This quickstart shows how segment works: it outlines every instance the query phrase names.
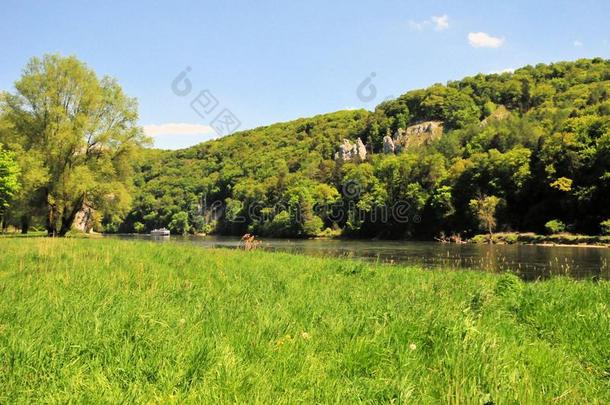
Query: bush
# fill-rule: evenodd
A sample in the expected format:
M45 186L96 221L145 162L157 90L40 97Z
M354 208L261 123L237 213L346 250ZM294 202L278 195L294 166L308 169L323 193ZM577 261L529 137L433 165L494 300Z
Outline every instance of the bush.
M549 221L545 224L545 228L548 234L555 234L563 232L567 229L565 225L562 221L555 219L550 221Z
M303 231L304 235L309 236L316 236L321 230L323 226L323 222L322 219L317 216L314 215L313 217L309 219L304 221L303 226Z
M135 222L133 225L134 231L139 234L144 232L145 230L145 225L140 222Z
M477 234L479 235L475 235L470 241L477 244L489 243L490 239L489 240L489 235Z
M516 233L511 232L508 232L504 233L494 234L492 239L493 243L500 244L513 244L518 242L518 234Z
M293 222L291 216L289 212L284 210L275 215L269 226L269 230L272 235L280 237L292 236L294 232L293 228Z
M321 231L318 235L319 237L328 238L338 237L341 236L341 230L339 229L333 229L328 227Z
M171 232L175 234L182 235L188 233L190 229L189 218L187 212L178 212L172 216L172 218L168 226Z
M106 233L118 233L120 224L116 222L112 221L113 222L109 222L103 225L103 232Z
M610 219L608 219L606 220L601 222L600 225L601 231L603 235L610 235Z

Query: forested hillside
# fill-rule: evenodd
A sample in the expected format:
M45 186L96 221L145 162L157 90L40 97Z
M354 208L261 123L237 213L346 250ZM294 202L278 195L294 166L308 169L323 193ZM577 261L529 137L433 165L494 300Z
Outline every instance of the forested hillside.
M396 99L382 103L373 111L344 111L257 128L175 152L149 151L136 179L137 191L132 209L125 219L105 218L106 230L140 232L167 225L175 232L253 233L280 236L311 236L323 232L363 237L433 237L443 233L469 235L482 231L506 230L542 232L548 222L575 232L595 234L602 232L602 224L610 215L610 60L595 59L524 67L511 73L480 75L409 92ZM367 147L366 158L343 159L334 157L344 137L354 143L359 137ZM417 134L413 124L440 122L441 136Z

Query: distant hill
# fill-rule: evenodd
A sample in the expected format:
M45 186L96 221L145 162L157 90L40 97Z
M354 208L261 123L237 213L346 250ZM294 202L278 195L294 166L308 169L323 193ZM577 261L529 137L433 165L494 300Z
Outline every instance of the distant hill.
M495 196L500 200L492 213L498 230L542 231L546 222L557 219L573 231L600 233L600 222L610 218L610 97L610 61L595 59L527 66L510 73L479 75L410 92L376 107L375 111L340 111L244 131L186 149L169 152L149 151L136 182L138 189L133 210L123 222L106 219L107 230L142 231L168 225L175 232L213 232L239 234L247 232L279 236L312 236L322 232L365 237L430 237L442 233L473 234L484 228L472 202ZM359 137L367 149L365 160L334 159L344 138L354 144ZM419 142L408 127L428 122L441 123L432 137L419 130ZM401 204L406 218L377 219L375 213ZM219 209L209 208L217 200ZM205 196L207 208L200 204Z

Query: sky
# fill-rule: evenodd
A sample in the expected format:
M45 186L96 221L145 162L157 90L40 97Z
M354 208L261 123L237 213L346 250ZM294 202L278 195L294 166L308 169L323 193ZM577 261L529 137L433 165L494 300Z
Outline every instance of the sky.
M14 91L14 84L30 57L53 53L76 56L99 74L115 77L128 95L139 99L140 125L154 140L156 147L171 149L182 148L235 131L345 109L365 108L371 110L385 99L399 96L407 91L480 73L500 72L531 64L595 57L610 58L610 4L607 0L551 1L409 1L403 0L353 1L269 1L54 1L0 0L0 90Z

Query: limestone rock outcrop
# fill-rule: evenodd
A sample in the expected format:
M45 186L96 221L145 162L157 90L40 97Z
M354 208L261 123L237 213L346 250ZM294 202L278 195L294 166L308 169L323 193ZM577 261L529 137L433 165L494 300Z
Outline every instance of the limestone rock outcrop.
M439 121L426 121L409 127L405 129L400 128L394 133L393 140L396 152L415 146L424 145L429 143L434 140L439 138L443 133L443 122Z
M393 154L395 151L395 145L393 139L389 135L385 135L383 139L383 153L386 154Z
M352 158L352 153L353 147L351 143L348 139L343 139L343 143L339 146L338 150L335 154L335 160L344 161L350 161Z
M366 147L359 137L358 139L357 137L356 145L357 149L357 157L358 161L363 162L366 160L367 152Z
M347 162L352 161L357 163L366 161L367 151L365 145L359 137L353 145L348 139L344 139L338 150L335 154L335 160L340 161Z
M509 110L505 107L503 105L499 105L491 114L482 121L481 120L480 126L484 127L485 126L492 122L497 121L501 121L507 119L511 114Z

